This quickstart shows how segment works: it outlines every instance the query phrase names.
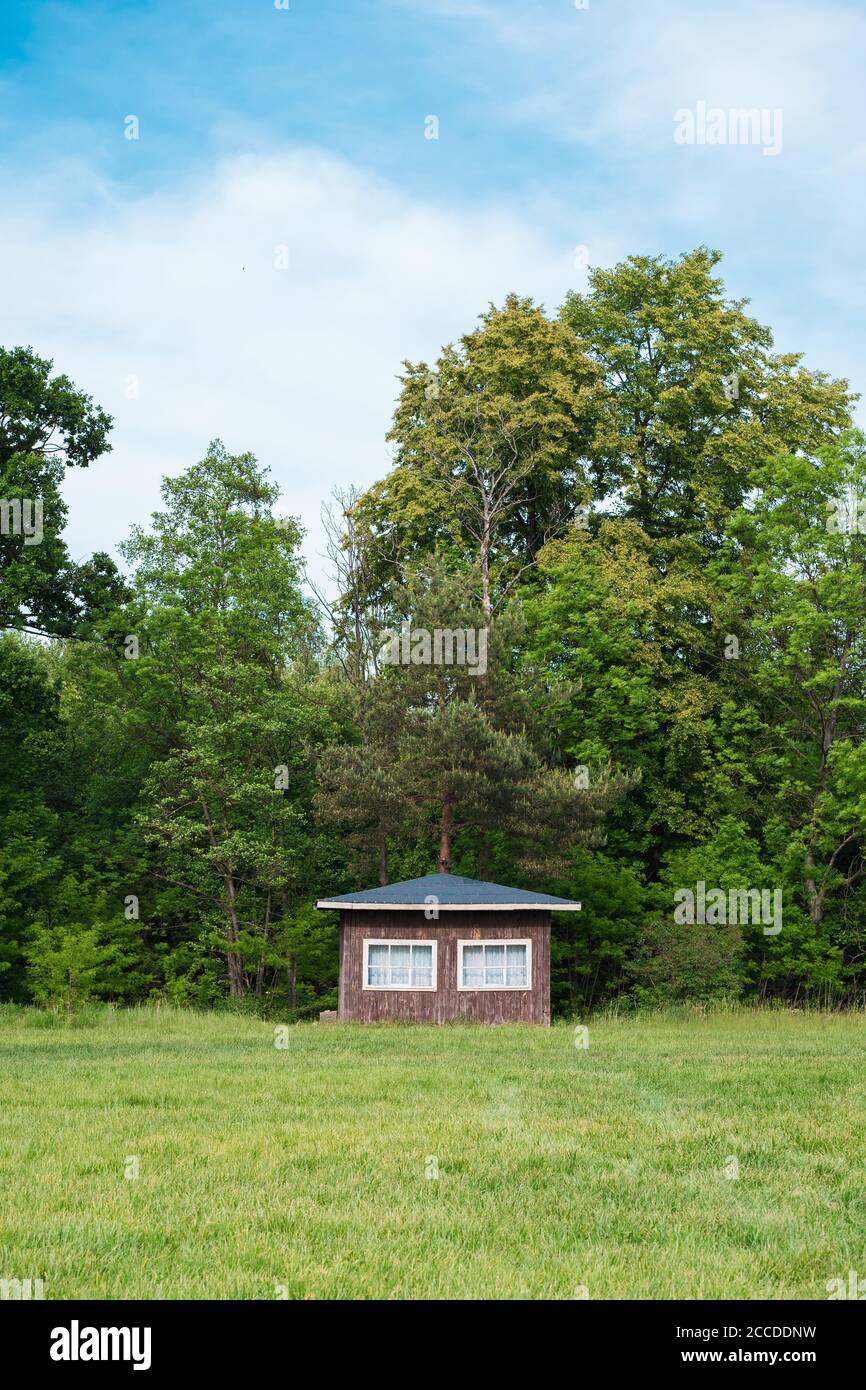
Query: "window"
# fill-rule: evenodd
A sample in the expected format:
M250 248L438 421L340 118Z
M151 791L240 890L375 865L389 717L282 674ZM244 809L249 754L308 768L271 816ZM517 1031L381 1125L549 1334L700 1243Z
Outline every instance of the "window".
M531 944L528 940L520 941L503 940L486 942L462 941L458 942L458 988L463 990L531 988Z
M375 989L436 990L437 942L364 940L364 964L363 989Z

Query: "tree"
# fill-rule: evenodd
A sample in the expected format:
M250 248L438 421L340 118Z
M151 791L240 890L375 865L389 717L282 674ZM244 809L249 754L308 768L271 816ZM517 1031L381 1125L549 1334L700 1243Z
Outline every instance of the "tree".
M432 563L412 576L397 604L385 645L393 646L394 657L371 683L368 693L368 738L361 748L329 748L320 771L319 807L327 818L368 828L379 839L399 830L437 849L439 872L451 872L458 852L488 874L492 841L497 835L518 845L524 872L545 873L560 859L563 846L590 840L603 810L625 788L623 780L602 772L591 789L583 786L566 770L547 766L527 724L531 708L507 667L517 636L514 617L503 611L488 627L472 576L453 576L440 564ZM436 634L470 633L476 659L484 643L484 671L480 661L448 661L437 657Z
M25 952L29 963L28 988L36 1002L53 1007L69 1008L98 999L118 999L141 983L137 975L143 963L141 945L133 923L119 921L107 899L106 893L94 884L66 874L58 884L49 909L37 913Z
M709 835L719 805L713 733L722 699L723 642L709 621L719 600L690 540L672 541L667 566L659 571L654 542L634 519L601 519L595 531L574 530L569 537L551 544L541 556L537 590L525 599L527 634L522 659L537 681L537 700L550 711L559 760L591 770L613 764L637 780L629 797L612 807L607 827L611 852L650 881L657 878L664 856L684 841Z
M51 889L60 872L58 807L54 791L54 769L64 742L57 694L46 674L37 650L17 635L0 636L0 989L5 997L22 997L26 992L24 973L26 940L34 918L50 901Z
M593 470L596 494L661 542L686 533L709 545L718 545L732 511L740 505L754 475L782 450L816 451L849 426L852 398L847 383L803 368L800 354L774 354L772 332L744 312L748 301L727 299L722 281L713 273L722 256L702 247L678 258L634 256L610 270L592 270L587 294L569 293L560 315L604 375L611 425L598 441Z
M510 295L501 309L491 306L478 328L443 350L433 371L424 363L407 363L390 438L395 442L397 466L384 482L375 486L355 505L358 521L369 528L393 563L435 552L476 569L480 582L480 601L487 619L526 566L531 566L548 536L561 533L589 494L584 457L600 448L605 420L601 373L565 326L549 320L533 302Z
M54 636L86 632L95 613L119 601L124 588L116 567L108 556L100 552L84 565L73 564L61 536L67 513L59 489L66 467L86 467L111 447L107 440L112 420L64 375L52 376L52 361L37 356L30 348L0 349L0 627L28 629Z
M4 465L17 455L35 455L44 459L58 459L66 466L87 467L111 447L107 439L113 421L64 375L50 376L54 363L35 354L32 349L19 347L9 350L0 348L0 465Z
M786 857L799 863L803 896L813 927L820 933L829 903L850 894L866 877L863 828L866 815L866 632L863 607L866 577L866 439L854 431L837 444L821 450L816 459L788 454L777 457L763 475L762 485L732 519L730 543L718 563L718 581L726 596L731 630L739 632L741 654L731 677L743 674L761 719L752 751L758 774L772 789L772 823L785 830Z
M132 722L146 739L164 741L145 778L140 824L151 843L160 848L166 880L180 887L196 907L203 942L224 952L231 996L263 992L266 974L280 967L274 955L274 932L310 869L311 855L305 804L309 796L307 760L322 727L304 667L316 635L313 614L299 587L298 524L271 514L278 493L250 454L230 455L215 441L202 462L163 484L165 511L155 514L149 534L137 527L123 551L136 567L133 599L123 618L137 645L138 658L125 663Z

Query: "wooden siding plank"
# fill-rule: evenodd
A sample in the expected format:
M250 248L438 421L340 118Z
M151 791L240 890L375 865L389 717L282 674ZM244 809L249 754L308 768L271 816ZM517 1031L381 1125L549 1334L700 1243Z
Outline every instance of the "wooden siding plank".
M550 1024L550 913L536 911L495 913L462 911L451 915L441 908L439 921L426 921L420 912L392 910L375 911L345 909L341 914L339 1016L341 1020L443 1023L458 1020L498 1024L522 1022L545 1026ZM363 945L364 939L434 940L438 942L438 978L436 991L363 990ZM457 988L458 940L489 940L529 939L532 943L532 988L527 990L490 990L464 991Z

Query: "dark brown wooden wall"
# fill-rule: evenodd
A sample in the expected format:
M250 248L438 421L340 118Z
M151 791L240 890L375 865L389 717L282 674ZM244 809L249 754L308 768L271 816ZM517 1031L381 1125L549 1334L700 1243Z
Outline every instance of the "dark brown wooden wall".
M348 910L341 912L339 1019L370 1022L406 1020L433 1023L461 1020L495 1024L519 1022L550 1025L550 914L542 911L504 912L440 911L439 921L426 921L422 911ZM363 990L363 943L365 939L437 940L438 972L436 991ZM457 988L458 939L503 940L528 938L532 943L532 989L464 991Z

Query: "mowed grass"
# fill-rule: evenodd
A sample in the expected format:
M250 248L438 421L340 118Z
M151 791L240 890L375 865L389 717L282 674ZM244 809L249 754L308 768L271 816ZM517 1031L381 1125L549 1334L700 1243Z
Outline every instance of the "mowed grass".
M29 1010L0 1009L0 1278L43 1278L46 1298L412 1298L529 1299L612 1298L827 1298L826 1281L855 1269L866 1277L865 1016L756 1011L636 1016L590 1022L588 1049L575 1048L573 1028L304 1025L289 1027L287 1048L275 1048L274 1026L252 1019L153 1008L63 1019ZM124 1177L132 1158L138 1159L138 1178Z

